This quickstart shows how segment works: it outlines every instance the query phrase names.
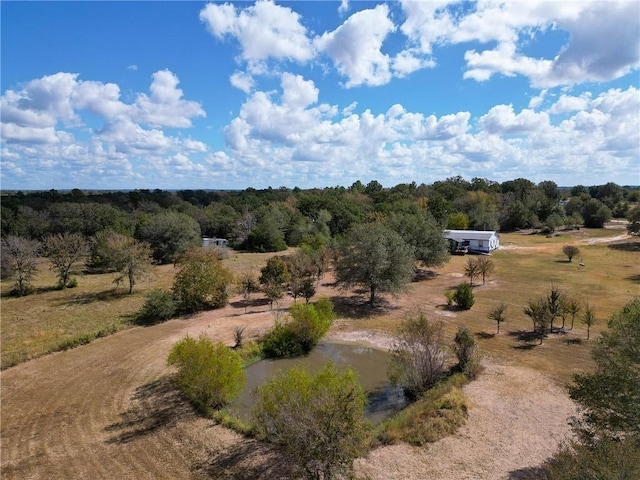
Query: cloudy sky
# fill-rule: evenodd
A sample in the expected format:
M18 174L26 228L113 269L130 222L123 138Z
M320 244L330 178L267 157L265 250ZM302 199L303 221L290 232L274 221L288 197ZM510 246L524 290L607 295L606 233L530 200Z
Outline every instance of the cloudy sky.
M365 183L375 179L387 187L404 182L431 183L451 176L482 177L501 181L525 176L535 182L551 179L561 185L616 183L640 185L640 3L636 1L409 1L391 2L331 1L259 2L1 2L1 187L5 189L131 188L206 189L347 186L359 179Z

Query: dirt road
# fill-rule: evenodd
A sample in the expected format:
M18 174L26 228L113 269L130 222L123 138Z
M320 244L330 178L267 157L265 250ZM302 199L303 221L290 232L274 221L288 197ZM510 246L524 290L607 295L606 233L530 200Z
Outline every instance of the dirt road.
M186 320L181 319L146 328L134 328L76 349L39 358L2 372L2 403L1 470L3 479L135 479L230 478L261 479L286 478L286 468L276 453L196 415L166 380L165 358L173 342L188 333L196 335L203 331L214 338L231 344L235 325L249 325L245 334L250 336L267 328L274 319L269 312L238 314L239 310L229 307ZM517 471L536 465L554 451L559 440L568 433L566 422L574 408L565 393L542 375L532 370L489 362L485 375L466 388L471 408L468 424L455 435L424 449L396 446L379 449L357 462L358 471L376 479L488 479L517 478ZM345 341L376 342L371 335L339 333Z

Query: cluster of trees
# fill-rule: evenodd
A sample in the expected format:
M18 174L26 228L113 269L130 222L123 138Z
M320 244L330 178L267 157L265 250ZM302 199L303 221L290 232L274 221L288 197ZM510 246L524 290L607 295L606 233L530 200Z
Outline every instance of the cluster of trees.
M151 244L155 261L169 263L186 243L202 236L228 238L236 247L259 251L280 251L289 246L297 246L306 238L330 239L346 234L354 224L383 220L405 239L416 234L416 224L432 220L439 227L504 231L532 227L553 228L580 225L597 228L610 218L627 216L633 203L640 199L640 190L611 183L588 187L559 188L552 180L537 183L521 178L500 183L481 178L466 179L456 176L429 185L412 183L385 188L374 180L365 185L358 181L349 186L307 190L282 188L258 190L251 188L240 191L223 191L185 190L176 192L141 190L126 192L84 192L77 189L64 193L56 191L3 194L1 224L3 236L12 235L38 240L50 234L78 233L89 239L104 230L113 230ZM414 246L420 249L418 239L414 237Z
M583 324L587 326L587 338L590 338L590 329L596 322L596 310L586 302L584 303L569 294L555 285L551 285L548 292L544 295L529 300L522 311L531 319L533 326L533 332L538 334L541 345L545 334L554 332L554 322L557 318L562 320L561 328L563 331L570 317L571 321L569 329L573 330L575 318L579 316ZM504 321L504 310L501 305L490 312L490 318L499 323Z
M378 293L398 291L406 282L411 270L410 263L417 261L428 267L442 265L447 259L446 245L441 237L443 228L501 229L506 230L534 227L552 229L577 226L600 227L612 217L630 217L629 232L640 232L640 206L631 207L640 197L640 190L609 183L597 186L561 188L551 181L537 183L521 178L501 183L481 178L468 181L458 175L429 185L412 183L385 188L374 180L365 185L358 181L347 187L302 190L297 188L231 191L186 190L177 192L141 190L126 192L84 192L77 189L64 193L55 191L3 194L1 214L2 250L2 276L15 278L14 295L29 294L38 256L48 256L62 288L76 284L69 275L77 267L95 272L116 271L121 273L118 281L128 281L130 292L151 261L159 264L175 262L188 248L201 244L202 236L229 238L232 247L257 251L281 251L290 246L301 246L311 258L291 259L289 285L295 297L311 298L313 277L321 276L328 266L332 251L340 256L338 282L346 288L357 285L368 289L370 302L374 302ZM283 292L263 282L263 288L276 300Z
M565 445L543 466L548 479L563 480L580 480L588 478L607 478L630 479L640 478L640 297L636 297L610 318L607 329L595 342L591 353L596 365L594 372L575 375L573 384L569 388L570 397L580 405L581 416L573 421L573 426L578 439Z

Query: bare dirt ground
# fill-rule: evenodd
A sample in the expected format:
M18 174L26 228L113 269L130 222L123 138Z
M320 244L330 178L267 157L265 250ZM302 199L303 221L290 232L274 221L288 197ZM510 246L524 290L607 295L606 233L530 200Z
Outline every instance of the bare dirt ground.
M165 360L173 342L187 334L196 336L202 333L231 345L235 325L247 325L246 336L255 336L272 325L273 317L267 306L250 307L248 314L232 302L231 306L185 319L178 319L151 327L127 330L76 349L39 358L4 371L0 375L2 390L1 474L3 479L172 479L193 478L264 479L289 478L286 463L277 452L253 440L249 440L194 413L168 381ZM380 448L356 462L357 473L372 479L519 479L551 454L568 433L567 420L574 408L566 393L552 381L534 370L503 364L487 358L483 375L465 389L471 406L467 424L454 435L425 448L415 448L403 445ZM370 344L383 348L388 347L391 338L378 332L350 326L346 321L338 321L329 336L336 340ZM422 306L441 303L439 290L417 283L411 293L393 301L394 306L409 310L419 298ZM326 283L319 294L334 293Z

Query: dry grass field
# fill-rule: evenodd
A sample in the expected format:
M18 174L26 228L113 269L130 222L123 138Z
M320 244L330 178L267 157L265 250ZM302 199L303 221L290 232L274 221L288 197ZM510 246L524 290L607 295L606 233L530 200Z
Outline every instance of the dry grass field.
M115 292L110 275L80 276L78 288L64 291L46 290L56 281L45 267L35 284L42 292L19 300L2 296L2 365L42 354L72 337L117 326L120 331L74 349L43 356L6 369L1 374L1 465L2 479L44 478L51 479L94 478L132 479L185 478L290 478L278 453L252 440L248 440L195 414L167 381L166 355L174 342L185 335L204 334L231 344L235 326L246 325L248 337L255 337L274 322L268 305L255 304L246 312L236 296L227 307L145 328L129 323L150 288L171 286L173 266L156 267L131 296ZM486 372L465 389L471 406L468 424L453 436L422 449L399 446L379 448L357 463L357 473L366 478L518 479L554 451L568 430L565 422L574 410L562 387L573 373L591 367L585 327L577 321L573 332L551 334L541 345L526 339L532 325L521 309L528 299L544 293L552 283L596 307L598 321L591 333L593 339L606 326L606 317L640 292L640 256L637 239L625 238L623 229L579 230L553 238L518 233L501 235L502 249L491 256L497 269L484 285L475 286L476 305L466 313L446 309L444 291L465 280L462 274L466 257L455 257L435 274L413 283L407 292L375 309L364 306L362 298L334 289L330 274L323 281L319 294L332 297L341 316L329 334L336 339L380 344L407 313L421 308L431 319L442 319L451 335L459 325L472 329L485 353ZM270 255L236 254L224 261L234 272L259 269ZM507 319L498 336L486 313L499 301L508 303ZM582 253L570 264L560 250L568 242L579 247ZM10 284L2 282L3 294Z

